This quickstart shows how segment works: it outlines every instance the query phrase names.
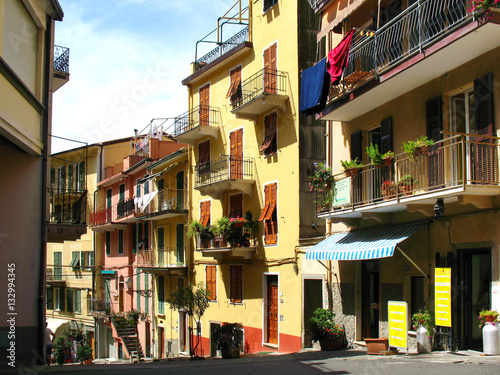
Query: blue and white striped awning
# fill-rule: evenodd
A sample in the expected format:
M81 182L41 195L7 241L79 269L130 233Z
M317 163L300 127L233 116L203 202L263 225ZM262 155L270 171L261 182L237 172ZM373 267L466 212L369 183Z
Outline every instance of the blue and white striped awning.
M400 226L394 227L346 232L333 234L311 248L306 253L306 259L321 260L362 260L383 258L393 256L395 247L410 236L420 229L426 226L425 224L416 224L414 225Z

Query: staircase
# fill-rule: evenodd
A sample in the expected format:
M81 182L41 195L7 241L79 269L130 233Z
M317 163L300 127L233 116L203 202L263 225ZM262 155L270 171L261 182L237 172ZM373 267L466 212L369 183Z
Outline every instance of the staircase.
M124 343L127 350L129 354L130 360L132 362L136 361L138 362L144 359L144 354L140 342L138 335L137 328L131 327L120 329L116 329L116 325L115 327L118 335Z

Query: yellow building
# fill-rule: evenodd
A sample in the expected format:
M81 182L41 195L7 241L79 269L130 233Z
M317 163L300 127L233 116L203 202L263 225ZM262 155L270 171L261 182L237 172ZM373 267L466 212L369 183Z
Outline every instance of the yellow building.
M217 227L221 218L249 219L249 213L258 227L253 231L245 226L230 238L220 233L213 238L196 238L190 241L193 266L186 281L197 284L203 282L210 293L210 305L195 332L202 338L192 343L197 355L215 355L216 349L213 340L213 330L224 322L242 322L244 333L243 351L250 353L266 350L285 352L297 351L311 342L308 336L308 319L314 308L324 305L325 273L322 265L311 265L304 269L301 260L304 249L324 234L324 222L315 218L313 202L314 196L309 192L308 177L314 170L313 163L325 158L324 125L299 114L299 72L315 61L316 47L314 41L318 21L306 1L239 1L219 19L216 31L198 42L196 61L192 65L192 74L183 80L189 91L189 121L177 121L172 133L179 142L190 145L190 183L193 189L189 222L197 221L205 227ZM200 58L203 42L216 42L220 45ZM223 39L222 35L233 35L228 39Z
M334 285L334 309L340 322L346 326L348 337L356 340L388 336L388 301L406 301L409 315L425 308L437 315L444 309L442 301L435 303L436 271L442 267L451 269L451 313L435 320L438 327L437 341L451 339L464 349L482 349L482 335L477 323L480 310L500 307L499 288L499 163L498 142L500 30L498 9L471 11L469 1L454 0L394 1L359 0L350 2L332 0L310 2L322 20L316 42L326 45L332 60L342 60L336 45L351 38L343 74L329 90L332 94L326 106L316 117L328 121L328 164L332 166L335 188L319 196L318 217L328 220L332 236L308 251L307 258L332 261L333 272L339 276ZM370 159L367 147L377 145L379 153L395 152L391 165L381 164L381 154ZM339 162L356 158L364 165L350 177ZM430 147L415 150L415 142L423 136L432 140Z
M12 315L0 322L0 335L5 338L0 343L1 353L0 366L18 367L45 364L45 257L47 234L47 209L46 184L49 179L47 157L50 153L50 142L48 136L51 132L52 94L69 79L69 49L54 46L54 35L55 21L62 21L63 13L57 0L40 1L36 0L12 0L0 2L0 176L2 180L0 199L2 210L0 217L0 236L1 246L0 263L3 277L0 285L7 295L0 302L1 310Z

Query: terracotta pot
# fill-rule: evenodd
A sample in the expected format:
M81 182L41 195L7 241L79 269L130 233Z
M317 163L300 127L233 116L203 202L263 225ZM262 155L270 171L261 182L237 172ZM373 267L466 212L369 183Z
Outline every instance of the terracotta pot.
M388 166L392 165L393 161L393 159L391 158L385 158L387 159L383 159L383 162L384 166Z
M412 185L401 185L401 190L404 196L410 196L412 195L413 187Z
M82 363L85 365L92 364L93 362L93 360L91 359L87 359L89 360L84 360Z
M338 350L342 349L342 343L343 345L342 339L338 338L330 338L326 339L319 339L320 344L322 352L323 351L331 351Z
M345 173L347 177L351 177L356 178L358 174L359 170L359 168L348 168L350 169L345 169Z
M364 340L366 344L367 350L367 354L374 354L379 355L388 350L389 347L388 343L388 339L387 337L383 337L381 338L365 338Z
M484 316L484 318L485 322L489 322L491 323L495 321L497 317L498 316Z

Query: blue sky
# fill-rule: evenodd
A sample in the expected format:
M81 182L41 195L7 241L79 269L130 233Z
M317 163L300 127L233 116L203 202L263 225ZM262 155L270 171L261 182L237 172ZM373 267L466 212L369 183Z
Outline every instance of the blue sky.
M59 0L64 12L63 22L56 22L55 44L70 48L70 81L53 95L53 125L52 134L89 143L131 136L134 129L142 130L153 118L174 117L186 111L188 100L186 87L180 81L190 74L190 64L194 59L196 42L217 27L217 18L221 16L234 4L234 0ZM56 152L80 146L80 144L64 142L54 139L52 151ZM204 45L210 49L215 46Z

